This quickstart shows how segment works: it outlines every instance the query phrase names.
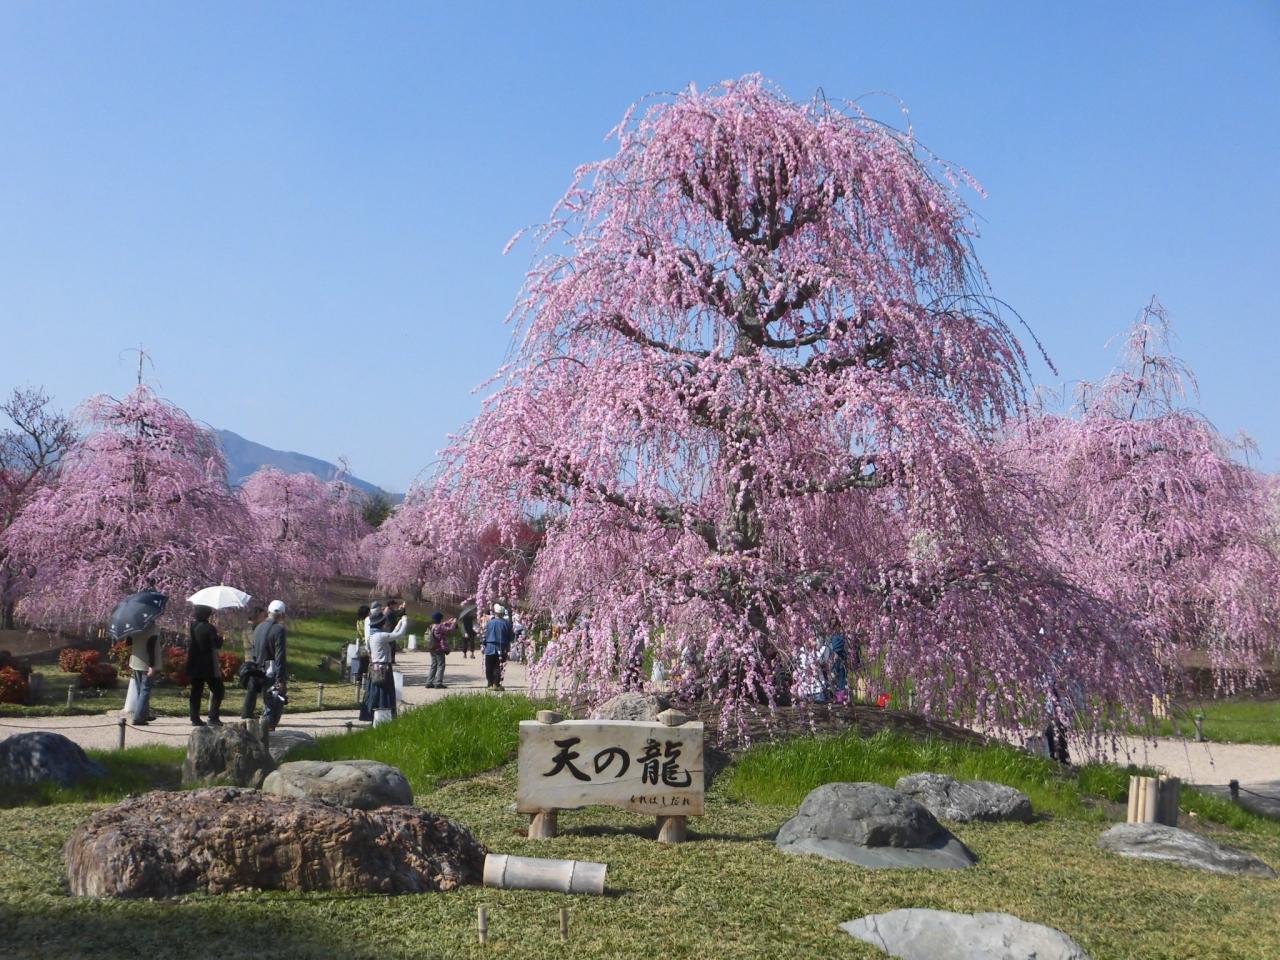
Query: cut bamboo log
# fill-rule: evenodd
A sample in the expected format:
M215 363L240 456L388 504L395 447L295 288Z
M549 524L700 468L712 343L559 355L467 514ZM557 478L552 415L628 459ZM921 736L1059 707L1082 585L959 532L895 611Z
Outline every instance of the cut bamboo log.
M489 853L484 862L483 885L503 889L518 889L537 890L576 894L603 895L607 869L607 864L584 861L546 859Z
M1128 809L1128 823L1158 823L1176 827L1180 805L1180 780L1175 777L1153 777L1131 776Z

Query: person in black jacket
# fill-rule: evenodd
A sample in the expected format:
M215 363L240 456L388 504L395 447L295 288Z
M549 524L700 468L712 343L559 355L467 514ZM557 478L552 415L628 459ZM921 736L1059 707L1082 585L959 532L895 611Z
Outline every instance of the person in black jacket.
M194 609L194 620L190 626L187 667L187 672L191 682L189 699L190 721L193 726L203 726L205 722L200 719L200 707L206 682L212 694L209 712L209 724L220 725L219 711L225 691L218 654L224 640L210 620L213 610L209 606L197 605Z

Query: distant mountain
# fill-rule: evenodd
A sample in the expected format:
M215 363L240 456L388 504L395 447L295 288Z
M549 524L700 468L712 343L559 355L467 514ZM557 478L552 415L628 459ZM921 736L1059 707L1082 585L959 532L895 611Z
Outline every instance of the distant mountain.
M279 451L247 439L231 431L225 430L214 430L228 464L228 481L233 487L239 485L261 467L267 466L276 468L287 474L308 473L326 481L334 479L340 472L339 467L329 462L300 453ZM345 479L355 487L368 494L381 493L397 503L403 497L389 493L376 485L348 474Z

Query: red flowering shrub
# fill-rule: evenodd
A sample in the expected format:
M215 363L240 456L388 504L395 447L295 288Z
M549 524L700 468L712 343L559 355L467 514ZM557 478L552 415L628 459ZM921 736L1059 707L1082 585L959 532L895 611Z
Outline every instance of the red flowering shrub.
M117 665L119 673L126 675L129 671L129 662L132 652L132 644L127 640L119 640L110 646L108 654L109 659Z
M879 708L884 709L888 707L891 701L891 695L887 693L881 693L876 700L876 704Z
M31 671L31 667L7 650L0 650L0 669L9 668L18 672L24 679L29 678Z
M187 670L188 653L185 648L176 646L163 648L163 669L166 677L180 687L185 687L191 682Z
M222 652L218 654L218 660L220 668L221 676L224 681L233 681L238 679L238 673L243 661L243 657L233 652Z
M30 691L27 678L17 669L13 667L2 667L0 671L0 703L26 704L29 699Z
M96 651L93 659L86 658L82 663L79 679L79 686L83 689L115 689L119 683L119 678L116 666L112 663L101 663Z
M76 673L81 671L86 654L97 652L82 648L66 648L59 653L58 660L61 671L68 673Z

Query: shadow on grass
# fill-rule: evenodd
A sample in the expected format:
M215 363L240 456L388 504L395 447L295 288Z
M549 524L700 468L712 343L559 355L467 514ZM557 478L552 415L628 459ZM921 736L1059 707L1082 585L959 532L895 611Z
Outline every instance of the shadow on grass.
M91 956L98 960L135 960L139 957L185 958L271 956L302 960L369 960L386 955L371 936L340 936L329 925L315 923L310 910L294 912L290 903L238 898L233 901L212 900L151 902L78 900L69 898L34 904L0 903L0 927L6 930L5 942L0 945L0 957L39 957L45 960ZM445 956L415 952L414 956Z

